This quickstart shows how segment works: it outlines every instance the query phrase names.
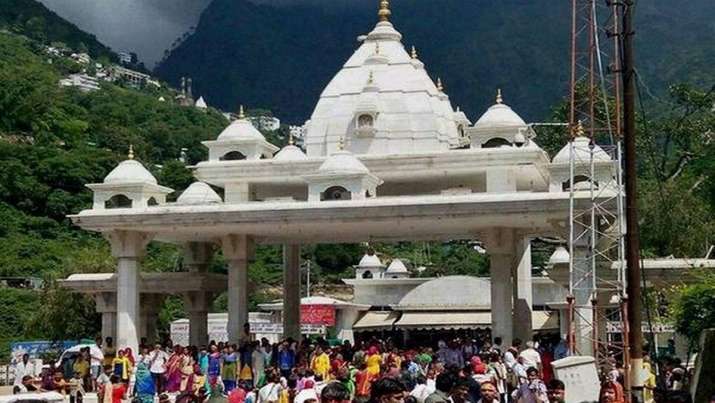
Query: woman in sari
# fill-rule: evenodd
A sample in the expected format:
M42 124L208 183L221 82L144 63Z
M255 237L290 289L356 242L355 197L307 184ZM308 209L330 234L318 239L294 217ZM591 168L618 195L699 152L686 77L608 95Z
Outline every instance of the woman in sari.
M142 361L137 365L136 372L135 391L136 397L139 403L154 403L155 385L150 372L146 365Z
M165 371L166 382L165 386L166 392L173 393L178 392L180 388L181 378L180 372L181 368L181 364L183 356L181 347L177 345L166 363L166 373Z
M238 362L238 357L233 347L229 345L223 355L222 360L221 376L224 386L225 393L230 393L236 386Z
M215 343L210 346L210 352L207 359L207 374L208 386L210 386L212 380L218 378L220 374L221 368L221 354L219 348ZM209 387L206 388L209 389Z
M180 362L180 384L179 391L182 392L190 391L193 387L193 382L194 366L195 362L190 352L189 348L184 348L181 361Z

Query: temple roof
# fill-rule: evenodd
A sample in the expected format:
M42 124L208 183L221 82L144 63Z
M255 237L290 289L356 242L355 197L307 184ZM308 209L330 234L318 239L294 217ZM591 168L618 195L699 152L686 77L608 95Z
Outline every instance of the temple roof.
M397 154L447 150L459 140L454 111L446 94L438 88L423 67L405 49L401 41L402 36L387 19L381 15L381 20L363 40L360 46L325 88L307 125L306 142L308 156L312 157L329 155L336 150L340 138L345 139L346 148L357 154ZM375 105L375 133L370 136L361 136L355 133L356 119L367 92L371 92L374 98L369 105Z
M129 159L123 161L108 174L104 179L104 184L132 184L143 183L157 185L158 183L155 177L139 162L133 159L134 157L132 148L130 145Z
M400 301L397 307L402 310L423 310L446 309L463 310L488 309L491 305L491 292L489 279L469 276L446 276L429 281L418 286L404 296Z

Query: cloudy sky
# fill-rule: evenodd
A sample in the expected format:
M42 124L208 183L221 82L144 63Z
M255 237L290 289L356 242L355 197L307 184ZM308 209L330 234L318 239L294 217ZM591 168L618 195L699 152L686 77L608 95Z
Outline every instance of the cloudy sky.
M162 57L164 50L168 48L175 39L180 36L198 21L199 15L211 0L39 0L49 8L86 31L94 34L103 42L117 51L124 50L136 52L149 68Z

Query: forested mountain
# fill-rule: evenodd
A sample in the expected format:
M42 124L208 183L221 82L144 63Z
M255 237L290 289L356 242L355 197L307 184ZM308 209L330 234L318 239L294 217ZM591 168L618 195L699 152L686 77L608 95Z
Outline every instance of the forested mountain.
M205 96L211 104L232 110L239 102L270 109L282 119L299 124L309 118L320 92L357 46L356 36L370 31L376 22L377 1L338 2L337 6L316 0L283 1L279 0L214 0L204 12L194 33L155 70L161 77L176 84L181 76L192 76L196 92ZM509 103L530 121L544 119L552 106L567 89L570 22L570 2L521 0L403 0L392 2L393 23L403 35L405 46L415 45L433 78L441 77L454 105L460 105L474 120L493 102L494 89L501 86ZM642 79L654 95L663 96L667 84L685 78L701 85L711 75L715 57L715 48L709 45L715 36L715 8L710 0L692 0L675 4L668 0L643 0L638 2L637 46Z
M43 42L52 43L50 42L61 43L79 52L86 52L96 59L103 56L116 60L116 55L106 46L98 41L95 36L81 30L69 22L63 19L40 3L34 0L0 0L0 28L12 32L19 33L33 39Z

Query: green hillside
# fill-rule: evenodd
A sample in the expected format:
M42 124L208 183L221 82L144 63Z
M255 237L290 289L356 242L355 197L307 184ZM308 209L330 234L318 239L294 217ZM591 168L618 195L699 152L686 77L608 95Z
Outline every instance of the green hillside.
M96 37L81 30L73 24L63 19L40 3L34 0L0 0L0 29L24 35L37 41L48 44L53 43L62 44L79 52L85 52L96 58L105 57L113 60L117 57L109 48L98 41Z

